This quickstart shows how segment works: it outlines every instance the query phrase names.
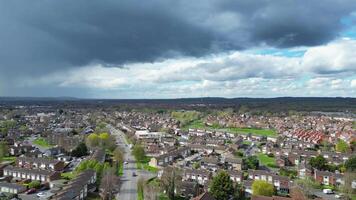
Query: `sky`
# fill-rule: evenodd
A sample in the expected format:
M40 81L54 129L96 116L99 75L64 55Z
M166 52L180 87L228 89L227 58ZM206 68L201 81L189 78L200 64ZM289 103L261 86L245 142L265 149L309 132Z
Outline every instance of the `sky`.
M149 98L224 97L279 97L283 96L314 97L356 97L356 0L302 0L144 0L102 0L98 1L76 0L62 0L58 1L46 0L33 1L23 0L0 1L0 96L106 98L130 99Z

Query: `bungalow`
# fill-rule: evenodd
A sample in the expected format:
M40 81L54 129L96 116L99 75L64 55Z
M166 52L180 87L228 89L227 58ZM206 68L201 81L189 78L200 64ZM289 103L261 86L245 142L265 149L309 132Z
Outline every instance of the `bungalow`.
M46 182L51 182L49 181L60 179L60 177L61 177L59 172L46 170L38 169L29 169L17 167L9 166L8 166L4 168L4 176L11 176L16 179L25 179L36 180Z
M6 193L17 194L25 192L28 189L24 186L12 183L2 182L0 182L0 191Z

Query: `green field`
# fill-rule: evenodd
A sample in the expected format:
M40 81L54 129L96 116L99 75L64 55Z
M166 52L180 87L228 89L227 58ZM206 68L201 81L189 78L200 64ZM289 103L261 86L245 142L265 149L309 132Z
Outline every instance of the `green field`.
M276 162L274 157L269 157L268 155L261 153L259 154L257 155L259 156L257 156L260 163L265 166L275 166Z
M34 144L42 147L47 148L54 147L48 143L44 138L38 138L33 141Z
M214 131L220 131L232 133L237 134L247 134L251 133L253 135L271 137L277 137L278 135L275 130L269 129L246 128L233 128L235 127L225 128L218 125L209 126L205 125L203 121L201 120L195 120L182 127L183 130L188 130L189 128L196 129L204 129Z

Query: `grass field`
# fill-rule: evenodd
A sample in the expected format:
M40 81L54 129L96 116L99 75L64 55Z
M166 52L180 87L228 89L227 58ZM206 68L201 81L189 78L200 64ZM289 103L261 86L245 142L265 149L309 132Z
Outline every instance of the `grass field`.
M34 140L33 143L39 146L47 148L52 147L52 145L51 145L43 138L38 138Z
M219 127L218 125L210 126L205 125L203 121L199 120L194 120L196 121L193 121L181 128L184 130L188 130L189 128L196 129L204 129L214 131L219 131L228 132L236 134L247 134L251 133L253 135L263 136L270 137L277 137L278 134L274 130L270 129L266 129L248 128L232 128L234 127L229 128Z
M269 157L268 155L261 153L259 155L258 153L258 157L257 155L259 161L262 165L269 166L275 166L275 158L273 157Z

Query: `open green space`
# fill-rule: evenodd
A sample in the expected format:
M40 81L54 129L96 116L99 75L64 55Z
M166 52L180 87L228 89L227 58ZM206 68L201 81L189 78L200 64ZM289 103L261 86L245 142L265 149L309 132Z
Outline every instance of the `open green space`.
M154 173L158 172L158 169L154 167L150 166L149 167L149 162L151 158L146 156L146 158L142 161L141 162L137 161L136 164L137 169L141 169L149 171Z
M38 138L34 140L33 143L37 145L42 147L47 148L53 147L53 145L51 145L43 138Z
M275 130L271 129L267 129L249 128L243 128L227 127L229 128L219 126L219 125L214 124L213 126L208 126L201 120L196 120L192 121L182 127L183 130L194 129L203 129L213 131L219 131L232 133L237 134L247 134L251 133L253 135L271 137L277 137L278 134L277 134Z
M261 164L266 166L268 167L272 167L276 165L276 161L274 157L269 157L268 155L261 153L257 155L258 159Z

